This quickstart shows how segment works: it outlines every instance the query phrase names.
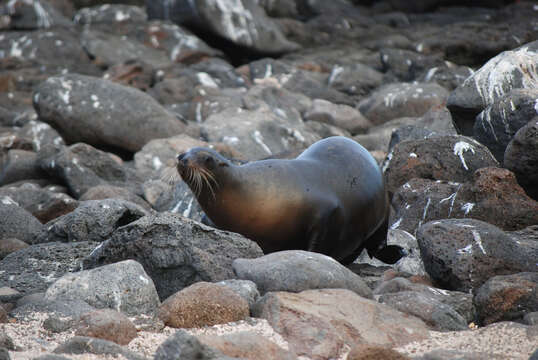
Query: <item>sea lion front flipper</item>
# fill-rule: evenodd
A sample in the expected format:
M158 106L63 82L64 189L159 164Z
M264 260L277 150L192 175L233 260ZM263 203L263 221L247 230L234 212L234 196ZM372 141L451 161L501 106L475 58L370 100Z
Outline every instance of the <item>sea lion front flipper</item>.
M373 254L374 257L382 261L387 264L394 264L403 257L407 255L407 252L401 247L397 245L387 245L379 250Z

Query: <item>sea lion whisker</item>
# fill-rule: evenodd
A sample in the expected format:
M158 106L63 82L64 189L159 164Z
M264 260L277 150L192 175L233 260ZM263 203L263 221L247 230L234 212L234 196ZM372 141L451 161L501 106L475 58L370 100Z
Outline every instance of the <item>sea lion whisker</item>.
M203 170L201 169L200 173L203 180L210 190L211 193L214 200L216 199L216 195L210 180L209 179L213 176L207 170L203 169Z

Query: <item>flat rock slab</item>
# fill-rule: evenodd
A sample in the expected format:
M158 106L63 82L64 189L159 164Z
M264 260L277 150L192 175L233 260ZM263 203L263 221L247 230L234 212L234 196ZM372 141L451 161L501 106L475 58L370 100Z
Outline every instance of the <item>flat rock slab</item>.
M300 293L272 292L266 294L253 309L253 316L267 319L273 328L287 340L291 349L299 356L304 356L317 360L339 357L343 354L347 346L351 346L359 342L391 347L400 346L412 341L422 340L428 337L428 327L419 319L400 312L387 306L368 299L363 298L348 290L340 289L323 289L321 290L308 290Z

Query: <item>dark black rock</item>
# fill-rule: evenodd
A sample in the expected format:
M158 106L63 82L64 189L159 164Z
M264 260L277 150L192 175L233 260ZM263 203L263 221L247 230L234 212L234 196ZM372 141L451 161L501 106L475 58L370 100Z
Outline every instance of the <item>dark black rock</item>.
M92 187L99 185L107 184L124 187L136 194L142 194L141 185L142 181L133 169L119 163L109 153L101 151L87 144L82 143L78 143L67 147L56 148L51 146L43 148L39 155L39 160L40 166L51 175L60 180L67 186L71 195L78 198Z
M23 180L38 179L42 179L47 177L46 173L42 170L37 161L37 156L35 152L23 150L9 150L6 157L5 161L1 167L0 165L0 186Z
M472 139L462 136L440 136L442 137L429 138L421 140L407 141L396 144L385 160L383 167L389 193L393 193L412 178L420 178L436 180L444 180L456 182L463 182L471 180L475 170L485 167L498 165L497 161L486 147Z
M47 313L50 317L59 318L65 318L74 319L85 313L96 310L95 308L81 300L49 300L44 298L42 293L40 296L33 299L29 299L24 305L18 305L15 309L10 312L10 315L21 321L36 318L39 313Z
M104 200L94 200L82 201L76 209L69 213L53 220L46 224L46 228L36 240L36 243L53 242L77 242L81 241L102 242L109 238L112 233L118 228L133 222L149 213L145 209L133 203L126 201L114 199L106 199Z
M504 166L514 172L520 185L524 188L526 193L535 200L538 200L538 117L534 117L531 121L519 129L507 147L504 156Z
M484 109L477 117L473 129L473 137L481 143L487 146L499 162L503 162L506 147L519 129L527 124L529 120L536 116L536 100L538 97L538 89L515 89L498 99L491 105Z
M1 11L8 16L8 25L9 29L26 30L45 29L53 27L64 26L72 26L73 24L69 19L64 16L46 0L38 0L30 2L23 0L8 1L4 6L0 7Z
M232 360L232 358L226 357L216 350L200 342L197 338L183 330L178 330L158 347L153 360Z
M154 282L161 299L164 299L185 287L199 281L208 281L212 282L235 278L232 268L232 261L237 258L249 258L261 256L262 252L257 244L237 234L217 230L174 214L164 213L142 218L135 222L120 228L113 233L110 239L106 241L84 261L84 268L87 269L127 259L134 259L141 263Z
M9 354L8 350L2 347L0 347L0 360L11 360L11 358Z
M497 275L504 275L535 270L538 256L538 243L532 242L524 242L492 225L473 219L449 219L429 222L421 226L417 233L417 237L425 267L430 277L440 285L451 290L464 291L475 291L491 277Z
M125 22L143 22L147 21L147 15L143 8L136 6L121 4L108 4L104 5L82 8L74 15L73 20L76 23L81 25L88 24L104 23Z
M10 254L0 261L0 267L3 271L0 274L0 281L4 284L24 294L28 294L45 291L51 283L65 274L71 272L80 270L81 262L82 258L88 255L99 244L87 242L67 243L50 243L34 245Z

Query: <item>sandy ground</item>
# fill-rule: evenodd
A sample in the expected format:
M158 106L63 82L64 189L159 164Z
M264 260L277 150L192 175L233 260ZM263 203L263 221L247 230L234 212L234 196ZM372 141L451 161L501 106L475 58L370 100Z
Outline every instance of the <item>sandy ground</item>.
M420 342L411 343L395 350L410 356L419 356L430 351L439 349L454 350L470 352L485 352L501 356L505 359L527 360L532 352L538 347L538 327L530 331L524 328L512 327L503 322L490 327L462 332L431 332L431 338ZM41 324L48 316L47 314L33 313L32 318L19 322L0 325L0 332L4 332L13 339L16 345L26 351L10 351L11 360L23 360L32 359L45 353L50 353L59 345L75 334L71 331L60 333L53 333L44 329ZM260 319L248 319L250 320L198 329L187 330L193 334L200 334L219 335L241 331L252 331L265 337L287 350L288 343L273 330L266 320ZM159 345L177 330L166 327L159 332L140 331L137 337L126 347L132 351L151 359ZM86 354L84 355L68 355L69 358L76 360L97 360L120 359L124 357Z

